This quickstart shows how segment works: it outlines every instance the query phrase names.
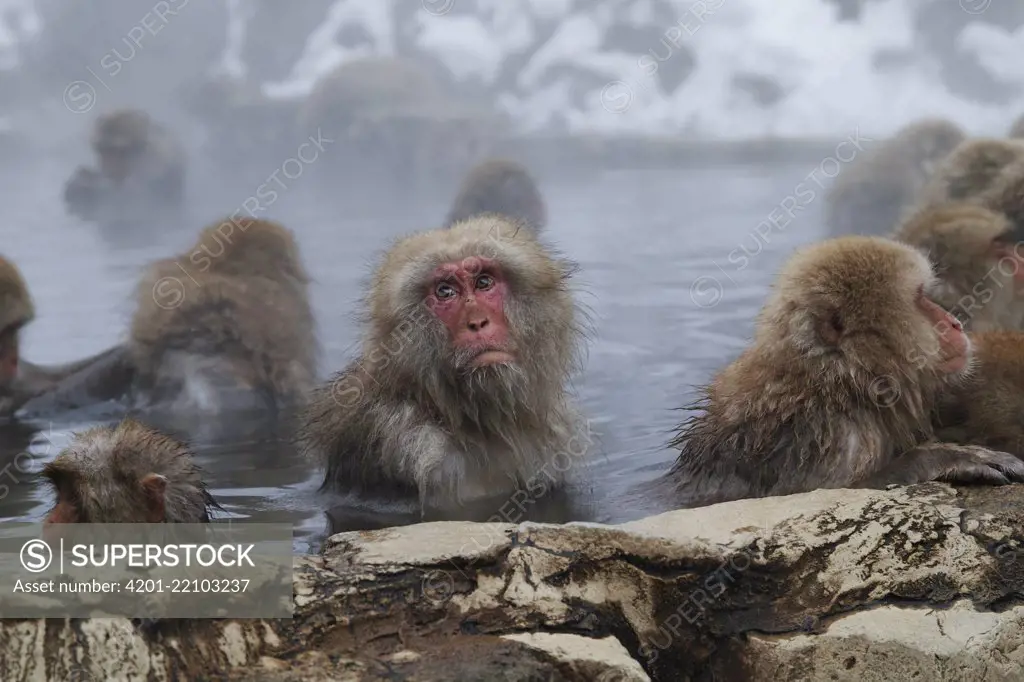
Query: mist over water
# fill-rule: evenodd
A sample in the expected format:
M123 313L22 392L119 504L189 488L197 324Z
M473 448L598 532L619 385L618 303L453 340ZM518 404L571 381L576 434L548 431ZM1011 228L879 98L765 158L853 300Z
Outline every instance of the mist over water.
M512 133L618 133L728 139L882 136L919 117L944 115L976 134L1000 135L1024 109L1024 73L1009 67L1024 62L1024 12L968 11L951 1L938 19L923 21L920 1L867 0L859 22L839 21L835 4L810 0L590 1L455 0L419 3L349 0L163 2L161 19L148 3L0 0L0 114L8 133L0 133L1 253L19 266L34 297L38 315L21 337L25 359L40 363L62 362L93 354L125 339L138 277L149 262L187 249L201 227L242 207L314 131L293 126L294 111L317 79L345 60L372 54L401 54L443 75L466 103L502 113ZM743 350L771 280L795 247L822 238L823 185L815 184L783 221L779 208L815 170L824 184L832 177L819 161L664 170L601 170L558 165L534 166L550 212L546 240L581 264L577 287L595 322L585 369L575 384L598 444L575 489L585 520L620 522L651 512L627 492L664 471L676 454L664 447L699 385ZM354 357L359 336L356 318L372 263L390 241L412 230L438 226L452 198L449 192L417 197L370 184L360 205L338 205L328 143L317 160L292 173L261 216L279 220L294 231L314 283L311 291L323 349L320 375L325 379ZM66 215L60 194L73 167L89 161L88 130L98 114L123 106L145 108L182 138L189 152L187 215L176 228L111 231ZM189 430L209 485L229 516L295 523L298 551L308 551L327 530L326 509L340 500L317 493L320 473L283 438L275 440L243 420L230 441L203 442L206 423ZM94 414L73 421L0 427L0 465L13 464L18 481L0 496L0 519L40 519L52 500L35 475L78 429L97 421ZM221 128L210 125L198 86L220 73L243 79L270 102ZM957 46L956 58L941 53L946 42Z

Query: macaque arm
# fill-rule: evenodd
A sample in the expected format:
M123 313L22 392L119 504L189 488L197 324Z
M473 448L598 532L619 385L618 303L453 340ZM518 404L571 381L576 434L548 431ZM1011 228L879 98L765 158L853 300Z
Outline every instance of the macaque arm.
M21 406L18 416L23 418L86 407L91 405L122 398L127 394L134 377L134 367L126 347L119 345L88 358L57 367L44 367L32 366L25 368L27 382L41 389Z
M925 443L910 450L895 459L884 468L861 482L854 487L883 488L892 484L907 485L936 480L959 484L981 484L1000 485L1016 482L1024 482L1024 462L1010 454L978 446L960 445L948 443Z

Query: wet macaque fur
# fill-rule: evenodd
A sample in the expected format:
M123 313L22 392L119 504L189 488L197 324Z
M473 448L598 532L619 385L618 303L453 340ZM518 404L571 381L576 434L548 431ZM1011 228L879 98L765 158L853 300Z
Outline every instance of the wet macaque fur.
M326 489L418 497L423 510L513 493L532 498L563 487L571 464L587 453L589 434L565 387L579 366L585 317L577 307L568 283L575 265L551 255L524 226L494 214L473 218L447 229L415 234L399 241L387 252L373 277L361 357L317 392L300 427L300 448L323 461Z
M1024 159L1024 142L1012 140L984 139L967 140L960 145L939 164L932 176L919 194L917 208L932 207L942 203L964 201L978 203L984 193L990 189L1004 170L1016 161Z
M931 419L940 393L964 379L971 362L970 344L958 321L929 298L936 279L925 256L911 247L881 238L849 237L826 241L799 251L784 267L758 319L753 344L706 387L696 413L680 426L673 445L682 451L668 477L679 502L692 507L730 500L804 492L821 488L870 487L938 480L1000 484L1024 479L1024 463L1006 453L936 441Z
M278 408L301 404L314 384L318 354L314 318L308 296L309 279L292 233L275 222L246 218L235 218L211 225L202 232L194 247L180 256L151 264L135 294L139 304L132 319L128 347L136 372L134 387L137 402L160 404L169 401L186 410L220 408L220 398L235 390L257 399L254 407Z
M993 331L971 335L976 358L968 379L943 395L936 420L936 429L940 437L947 441L983 446L1008 452L1024 459L1024 333L1013 331Z
M893 137L854 159L841 170L827 196L826 220L832 235L854 234L889 235L914 202L938 163L967 137L958 126L948 121L927 119L914 123L897 132Z
M444 224L451 225L477 215L492 213L503 215L524 223L538 233L547 224L547 212L544 200L535 182L525 167L513 161L501 159L490 159L473 167L463 182Z
M85 220L104 220L122 217L123 212L137 219L147 210L168 209L179 210L183 201L185 189L185 161L183 148L170 132L144 112L125 108L100 117L94 127L91 144L98 161L97 168L79 167L65 185L64 199L68 212Z
M958 317L968 331L981 331L997 329L1021 329L1024 325L1024 231L1014 225L1003 215L970 203L952 202L920 210L902 224L895 234L896 239L924 251L935 268L937 280L931 294L936 302Z
M219 507L207 491L191 453L185 445L135 421L125 420L115 427L96 427L76 435L72 442L52 461L45 465L41 473L54 489L56 502L45 518L45 524L74 523L192 523L207 522Z

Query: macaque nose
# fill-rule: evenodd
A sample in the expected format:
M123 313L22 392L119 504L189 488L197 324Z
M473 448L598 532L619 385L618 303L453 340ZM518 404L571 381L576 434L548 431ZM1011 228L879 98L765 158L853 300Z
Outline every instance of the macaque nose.
M480 332L490 324L489 320L486 314L477 313L479 314L472 314L469 318L467 324L468 329L473 332Z

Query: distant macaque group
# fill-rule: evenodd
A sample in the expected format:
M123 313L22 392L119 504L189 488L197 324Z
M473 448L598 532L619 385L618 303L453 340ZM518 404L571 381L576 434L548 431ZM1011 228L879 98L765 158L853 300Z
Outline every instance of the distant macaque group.
M369 297L369 321L360 357L316 394L302 422L300 446L325 464L325 489L418 497L423 509L529 489L561 489L572 459L581 457L588 449L584 423L567 392L567 382L578 366L583 322L568 284L574 266L549 254L528 229L495 214L466 219L448 229L415 234L398 242L384 257L375 274Z
M140 219L156 211L178 211L182 206L185 190L185 161L183 147L170 132L146 113L135 109L124 109L102 116L96 121L90 145L98 160L95 167L78 167L64 187L64 202L69 213L89 221L111 221Z

